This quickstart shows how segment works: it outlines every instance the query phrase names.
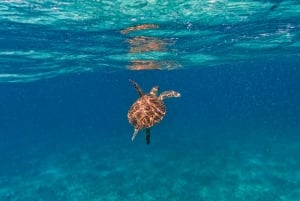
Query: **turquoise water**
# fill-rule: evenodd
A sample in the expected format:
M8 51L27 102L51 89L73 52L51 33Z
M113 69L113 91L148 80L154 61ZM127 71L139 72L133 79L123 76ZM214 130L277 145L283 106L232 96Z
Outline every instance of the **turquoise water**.
M203 1L167 1L151 0L129 1L89 1L5 0L0 2L0 152L0 201L113 201L117 200L140 201L162 200L179 201L187 200L214 201L300 201L300 125L300 4L296 1L260 1L256 0L236 1L217 0ZM133 127L127 121L127 110L139 96L128 80L133 79L148 93L154 85L159 85L161 92L172 89L181 93L182 97L165 100L167 113L162 122L151 129L151 144L146 145L144 131L140 131L136 139L132 142Z

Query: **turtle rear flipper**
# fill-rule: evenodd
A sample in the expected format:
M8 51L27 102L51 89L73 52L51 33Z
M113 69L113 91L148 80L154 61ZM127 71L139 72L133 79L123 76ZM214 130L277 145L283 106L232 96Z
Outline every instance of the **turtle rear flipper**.
M150 144L150 128L146 128L146 133L145 137L147 145L148 144Z
M132 136L132 141L133 141L138 133L139 129L135 128L134 131L134 132Z

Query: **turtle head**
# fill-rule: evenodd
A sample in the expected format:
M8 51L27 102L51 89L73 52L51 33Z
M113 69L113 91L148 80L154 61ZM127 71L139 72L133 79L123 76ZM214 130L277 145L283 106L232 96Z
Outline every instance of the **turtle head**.
M158 86L154 86L151 90L150 93L151 95L155 95L156 96L158 92L159 87Z

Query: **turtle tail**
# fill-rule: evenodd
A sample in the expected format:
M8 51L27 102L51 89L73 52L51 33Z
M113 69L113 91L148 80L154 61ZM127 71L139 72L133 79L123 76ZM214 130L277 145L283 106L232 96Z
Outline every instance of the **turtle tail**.
M146 128L146 134L145 138L146 140L146 144L148 144L149 146L150 142L150 128Z

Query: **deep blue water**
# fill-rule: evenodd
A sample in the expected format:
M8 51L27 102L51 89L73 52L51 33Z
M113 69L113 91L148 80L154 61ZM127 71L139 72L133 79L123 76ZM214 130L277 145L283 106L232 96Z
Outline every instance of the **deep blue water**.
M280 200L279 195L287 196L291 200L298 198L299 174L299 161L300 89L299 84L300 70L295 64L290 66L265 64L261 62L250 66L224 66L220 68L208 68L199 70L123 72L108 74L85 74L60 77L26 84L1 84L1 171L2 200L103 200L127 200L162 199L198 200L203 190L208 191L206 196L213 200L218 200L222 198L237 200L255 196L254 200ZM144 141L144 132L139 133L135 141L131 143L132 127L128 124L126 115L129 107L138 95L128 81L129 78L137 80L146 92L155 84L160 84L161 90L176 89L183 95L180 99L165 100L168 111L165 119L152 129L152 142L148 147Z
M0 201L113 201L117 200L140 201L162 200L175 201L192 200L209 201L300 201L300 104L299 5L293 1L181 1L130 1L113 3L108 1L54 1L27 1L5 1L0 4L0 119ZM181 98L166 99L167 113L163 121L151 129L151 144L146 145L144 131L140 131L136 139L132 142L133 127L127 121L127 111L138 96L129 79L135 80L147 93L155 85L159 85L160 92L172 89L181 93Z

